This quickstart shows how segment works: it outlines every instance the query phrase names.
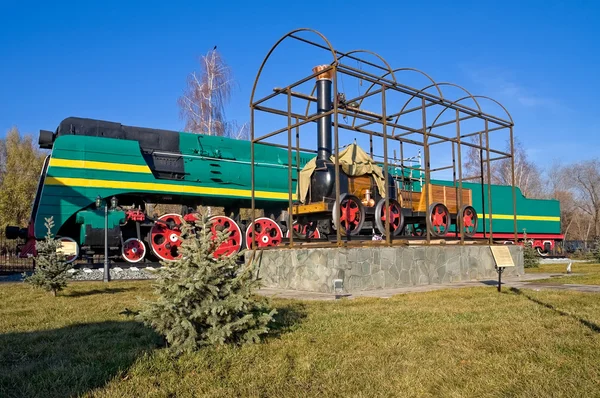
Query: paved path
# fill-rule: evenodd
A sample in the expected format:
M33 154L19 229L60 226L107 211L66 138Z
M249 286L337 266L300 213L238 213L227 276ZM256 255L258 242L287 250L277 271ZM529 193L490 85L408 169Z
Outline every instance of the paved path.
M280 289L266 288L260 289L258 293L265 296L289 299L312 300L335 300L341 298L345 298L350 299L360 297L369 297L388 298L394 295L401 294L423 292L445 289L453 289L469 287L497 286L497 280L488 280L460 282L441 284L422 285L406 287L355 292L346 295L338 296L334 294L305 291ZM535 283L536 280L546 279L559 276L563 276L565 274L538 273L534 274L526 274L520 277L507 277L502 279L502 289L512 287L539 290L565 290L587 292L600 293L600 286L596 285L564 284L553 284Z

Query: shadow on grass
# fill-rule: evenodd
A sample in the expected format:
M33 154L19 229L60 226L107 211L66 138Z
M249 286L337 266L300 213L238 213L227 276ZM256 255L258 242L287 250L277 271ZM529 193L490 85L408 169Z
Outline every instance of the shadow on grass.
M122 322L109 321L105 322L74 325L58 329L32 332L10 333L0 335L0 397L59 397L78 396L88 391L105 385L109 380L127 371L138 357L158 346L161 340L158 335L138 322L128 321Z
M488 286L496 286L498 285L498 281L497 279L495 280L483 280L479 282L481 283ZM505 283L503 282L500 284L504 285Z
M77 291L71 292L67 294L64 294L64 296L71 297L81 297L94 295L105 294L111 294L120 293L137 289L133 287L129 287L127 288L115 288L97 289L91 290Z
M600 326L592 322L569 313L558 309L551 304L543 302L524 293L518 288L511 287L510 291L518 295L521 295L525 297L529 300L535 303L545 307L563 316L567 316L579 322L583 325L587 327L594 332L600 333Z
M302 303L291 303L279 306L276 306L277 314L273 317L274 319L270 325L269 338L277 338L286 333L292 332L298 328L302 322L307 316L306 305Z

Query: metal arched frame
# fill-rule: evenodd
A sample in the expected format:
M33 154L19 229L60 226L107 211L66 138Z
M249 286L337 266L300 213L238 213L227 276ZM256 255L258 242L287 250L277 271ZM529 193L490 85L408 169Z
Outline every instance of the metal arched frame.
M335 201L340 200L338 127L367 135L383 138L384 174L388 177L388 155L387 144L389 139L400 142L402 162L402 143L415 144L423 147L426 159L425 178L428 183L431 170L429 163L429 146L446 141L452 143L453 159L455 144L461 145L461 137L479 134L487 135L492 131L506 128L510 129L510 154L503 153L511 157L513 192L515 235L517 240L516 219L516 204L514 164L513 118L501 103L487 96L474 95L462 86L448 82L438 83L428 74L418 69L405 67L395 69L382 55L364 48L345 52L338 51L324 34L310 28L300 28L291 31L279 38L266 54L256 74L250 95L251 175L251 186L252 225L254 225L256 204L255 197L255 144L278 134L288 132L288 146L265 142L265 144L288 149L289 209L293 209L292 190L292 129L296 129L296 167L299 172L299 152L305 150L299 147L299 127L327 116L332 117L335 158ZM283 87L274 87L273 92L260 99L256 98L257 88L266 65L277 48L290 38L326 51L330 56L329 61L318 62L325 69L315 72L296 82ZM291 90L326 71L330 71L334 98L331 110L311 115L311 103L316 101L314 86L308 95ZM264 134L260 137L255 137L255 118L253 113L257 110L288 117L287 127ZM360 89L357 97L338 102L339 80L344 75L371 83L363 94ZM432 83L420 90L400 83L398 72L414 71L427 78ZM387 114L386 93L391 91L410 96L398 113ZM470 134L461 134L460 121L473 118L484 120L486 129ZM422 109L423 126L418 128L399 125L401 116ZM501 106L509 120L484 112L479 99L489 100ZM381 114L363 108L366 99L381 92ZM272 108L260 104L279 95L285 95L287 99L287 110ZM454 123L458 126L456 138L451 138L434 133L436 128ZM467 96L454 100L444 95L442 86L453 86L465 92ZM307 101L305 112L292 113L291 104L292 96ZM444 107L428 126L426 107L437 105ZM489 174L490 152L502 153L490 148L490 140L486 138L486 149L481 144L473 146L488 152L488 178ZM449 108L456 112L456 119L437 123ZM319 42L299 36L300 32L315 35ZM414 140L403 137L414 133L422 135L422 140ZM381 70L380 74L362 69L362 64ZM348 59L359 61L357 69L344 63ZM339 221L337 225L337 244L342 246ZM411 102L420 98L421 105L408 109ZM361 54L373 56L379 61L360 59ZM292 227L293 219L291 210L288 215L288 227ZM462 102L470 98L476 107L467 106ZM374 129L369 125L382 125L381 130ZM352 117L352 124L347 124L346 117ZM430 243L430 233L427 229L427 243ZM429 138L441 140L430 144ZM293 233L288 241L293 247ZM489 123L496 124L496 128L488 128ZM386 235L386 243L391 244L390 237ZM397 134L396 129L404 130L403 134ZM460 189L462 190L462 178L459 178ZM344 116L344 121L338 120L340 115ZM252 241L252 248L256 250L256 244ZM489 196L491 216L491 194ZM388 226L388 217L386 217L386 230ZM493 236L490 230L490 244ZM365 123L358 123L359 118Z

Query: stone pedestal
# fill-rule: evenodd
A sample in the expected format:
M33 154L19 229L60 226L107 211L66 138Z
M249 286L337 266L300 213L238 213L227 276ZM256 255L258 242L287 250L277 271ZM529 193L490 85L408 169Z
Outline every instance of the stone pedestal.
M336 278L343 280L344 291L348 293L367 290L489 279L498 279L490 246L484 245L437 245L425 246L418 246L341 248L283 249L261 251L257 249L253 260L264 287L333 293L333 282ZM522 247L510 244L509 248L515 267L506 269L502 276L524 275ZM250 260L252 252L248 251L245 255L246 262Z

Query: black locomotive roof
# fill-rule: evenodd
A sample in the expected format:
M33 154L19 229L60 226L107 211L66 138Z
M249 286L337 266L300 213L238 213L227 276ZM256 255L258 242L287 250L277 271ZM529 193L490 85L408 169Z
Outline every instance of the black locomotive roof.
M139 141L141 148L146 151L158 150L172 152L179 152L180 148L179 132L175 131L130 126L126 126L119 123L94 119L73 117L70 117L63 120L59 125L55 132L40 130L39 143L40 148L51 149L54 141L58 136L67 135L77 135L101 137L130 140Z

